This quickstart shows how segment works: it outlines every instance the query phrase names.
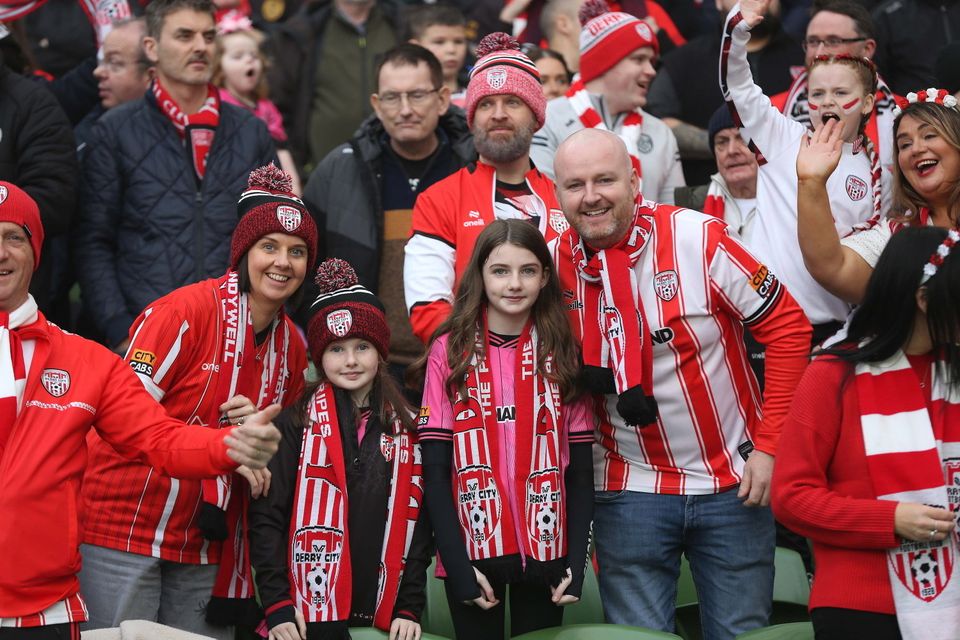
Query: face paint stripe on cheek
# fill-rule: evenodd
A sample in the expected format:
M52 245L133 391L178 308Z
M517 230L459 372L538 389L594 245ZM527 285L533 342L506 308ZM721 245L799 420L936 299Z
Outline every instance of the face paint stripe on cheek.
M860 102L860 98L855 98L849 102L840 106L845 114L850 114L854 112L858 106Z
M815 111L819 110L819 107L814 103L808 101L808 106L810 111Z

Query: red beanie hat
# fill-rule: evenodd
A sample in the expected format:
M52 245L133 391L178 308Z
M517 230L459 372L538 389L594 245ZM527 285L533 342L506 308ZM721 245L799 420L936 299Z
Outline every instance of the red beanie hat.
M39 265L44 235L44 230L42 225L38 206L31 196L14 184L0 180L0 222L8 222L13 223L23 228L30 242L33 251L34 263L34 271Z
M319 367L326 347L332 342L352 338L363 338L373 344L384 361L388 358L391 331L386 321L384 307L375 295L359 284L355 271L349 263L341 259L333 258L325 261L318 266L315 281L321 292L311 306L312 316L308 325L308 343L311 357L315 365Z
M468 125L472 127L474 114L479 101L487 96L507 94L514 95L526 103L533 113L539 129L545 123L546 100L543 94L539 71L534 63L520 51L520 47L516 40L505 33L495 32L486 36L481 40L476 49L477 62L471 71L465 102Z
M635 50L645 47L652 47L655 53L660 52L657 37L647 23L630 14L619 12L611 12L605 0L589 0L580 8L579 19L583 27L580 34L580 76L584 83L599 77Z
M240 219L232 235L230 266L234 270L243 256L260 238L270 233L279 233L297 236L306 241L308 252L307 272L312 270L317 254L317 229L312 217L301 200L292 193L292 178L271 163L250 172L248 180L248 189L242 193L238 202L238 215Z

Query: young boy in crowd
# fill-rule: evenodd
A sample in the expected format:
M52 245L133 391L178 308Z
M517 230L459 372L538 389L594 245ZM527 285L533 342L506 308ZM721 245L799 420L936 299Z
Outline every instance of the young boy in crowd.
M467 54L468 41L466 31L466 19L459 9L455 7L442 5L422 5L410 9L407 15L407 38L409 42L423 46L434 54L440 62L443 70L444 85L450 89L452 103L462 108L465 101L465 84L460 82L460 76Z

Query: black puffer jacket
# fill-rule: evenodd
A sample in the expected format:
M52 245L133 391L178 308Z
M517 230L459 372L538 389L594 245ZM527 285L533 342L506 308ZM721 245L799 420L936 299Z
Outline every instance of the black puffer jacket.
M130 324L147 304L183 285L223 274L229 262L230 239L237 222L237 202L252 169L277 160L274 145L263 122L244 110L222 102L220 117L202 185L198 183L188 158L189 151L166 116L158 108L151 92L143 98L111 109L95 123L84 159L81 181L79 223L75 234L78 274L86 306L93 311L95 324L112 346L125 339Z
M889 0L873 11L873 18L876 25L877 49L874 58L880 74L896 94L901 95L936 86L934 64L941 50L949 43L960 40L960 0Z

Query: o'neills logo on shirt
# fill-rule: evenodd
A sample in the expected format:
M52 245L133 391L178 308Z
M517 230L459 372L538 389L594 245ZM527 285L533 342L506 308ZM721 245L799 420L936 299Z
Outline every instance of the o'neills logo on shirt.
M349 309L338 309L329 313L326 318L326 323L329 331L338 337L343 337L348 334L352 326L352 315Z
M285 230L292 233L298 229L302 222L302 215L300 211L294 207L286 205L279 205L276 210L276 215L278 220Z
M343 531L335 528L318 526L311 526L298 529L293 538L293 576L296 588L301 597L315 606L325 606L329 600L338 576L343 545Z
M70 374L64 370L58 369L44 369L41 376L41 381L44 387L51 396L56 397L61 397L69 390L70 384Z

